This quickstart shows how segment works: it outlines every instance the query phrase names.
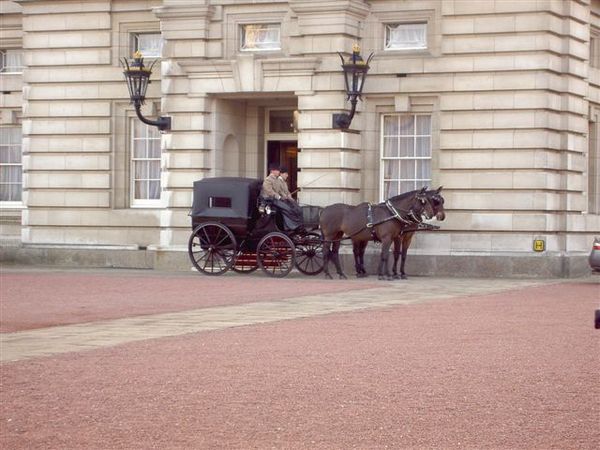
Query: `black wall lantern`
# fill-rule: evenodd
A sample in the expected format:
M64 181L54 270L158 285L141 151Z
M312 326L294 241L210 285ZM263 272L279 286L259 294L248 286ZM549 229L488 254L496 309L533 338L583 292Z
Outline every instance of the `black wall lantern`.
M145 67L142 55L139 51L134 54L133 59L128 62L126 58L122 58L121 64L124 70L123 72L127 82L131 102L134 106L138 117L142 122L149 125L157 127L162 132L171 130L171 117L160 117L155 121L145 118L141 113L141 107L145 102L145 97L147 88L151 81L150 80L152 69L157 60L152 63L150 67Z
M338 52L342 62L342 66L344 73L347 98L351 103L351 110L349 114L343 113L333 115L333 128L342 129L348 129L354 116L358 99L361 99L361 95L367 73L369 69L369 63L373 56L372 52L366 62L361 58L359 45L355 44L353 47L352 57L345 61L342 54Z

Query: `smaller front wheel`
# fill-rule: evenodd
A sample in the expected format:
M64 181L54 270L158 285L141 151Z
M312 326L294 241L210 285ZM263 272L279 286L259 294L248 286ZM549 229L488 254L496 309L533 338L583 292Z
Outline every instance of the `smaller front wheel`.
M263 237L260 241L257 247L257 265L268 275L274 277L284 277L288 275L295 265L295 248L293 243L289 237L282 233L276 232L272 232Z
M316 275L322 272L324 267L323 244L321 236L317 233L312 232L298 238L296 242L296 268L302 273L308 275Z

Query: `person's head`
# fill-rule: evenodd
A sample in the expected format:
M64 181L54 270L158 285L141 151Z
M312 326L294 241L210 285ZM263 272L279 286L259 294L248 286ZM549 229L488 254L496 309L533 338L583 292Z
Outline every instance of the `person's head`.
M288 180L287 179L289 175L287 168L284 166L279 167L280 175L284 180Z
M273 164L269 165L269 174L278 177L280 174L280 169L278 165L276 164Z

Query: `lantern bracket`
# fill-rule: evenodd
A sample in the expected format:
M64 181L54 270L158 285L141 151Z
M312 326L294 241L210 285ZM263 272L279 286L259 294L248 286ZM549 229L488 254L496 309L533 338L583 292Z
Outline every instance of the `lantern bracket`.
M151 83L150 78L156 59L149 67L145 67L143 58L141 52L136 52L131 62L128 62L126 58L122 58L121 63L124 70L123 73L127 82L130 96L130 101L134 106L138 118L144 123L148 125L157 127L162 132L171 130L171 117L162 116L155 120L148 119L142 115L141 108L145 101L145 97L147 86Z
M332 121L332 127L336 129L348 130L356 111L356 107L359 99L362 100L361 96L367 73L369 69L369 64L374 54L370 54L366 62L361 58L359 45L354 45L351 57L346 61L342 54L337 52L341 60L344 73L344 77L347 99L351 104L351 108L349 113L339 113L333 114Z

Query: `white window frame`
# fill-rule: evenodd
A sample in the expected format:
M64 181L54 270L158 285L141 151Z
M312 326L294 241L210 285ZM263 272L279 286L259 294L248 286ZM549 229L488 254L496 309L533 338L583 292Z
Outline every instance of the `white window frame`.
M130 196L130 206L133 208L158 208L163 206L162 201L162 161L162 149L158 158L134 158L135 140L145 140L147 146L149 140L158 140L160 145L161 135L156 128L142 123L137 117L130 118L129 162ZM154 181L159 180L159 199L137 199L135 196L135 182L143 180ZM158 161L160 167L159 174L159 178L136 179L135 164L138 161ZM136 125L147 127L148 131L156 132L157 135L149 138L136 138L134 129Z
M7 147L17 147L20 149L19 153L21 156L21 161L18 163L12 163L4 162L0 161L0 167L21 167L21 181L20 183L0 181L1 184L20 185L20 200L0 200L0 205L3 207L21 207L23 204L23 170L22 147L22 133L21 135L21 141L16 144L7 144ZM0 127L0 133L5 132L4 130L11 128L20 129L22 125L11 125L13 126Z
M241 23L239 30L239 50L242 52L277 52L282 50L281 33L281 23ZM255 26L274 27L277 31L278 34L277 47L265 48L245 48L245 37L246 33L245 31L247 26Z
M380 166L379 195L380 201L386 200L385 181L393 180L399 183L402 181L412 181L416 183L420 182L423 185L430 185L433 177L433 116L429 113L382 113L380 119ZM430 160L430 169L429 178L417 178L416 173L414 178L410 178L403 179L401 176L402 170L400 165L398 169L398 178L390 179L385 179L385 160L399 160L401 165L402 160L412 161L419 160ZM397 157L384 156L384 146L386 137L391 137L398 138L398 144L400 147L401 137L413 137L413 156L408 157L396 156ZM385 117L397 117L399 121L401 116L413 116L414 120L414 128L412 134L402 134L399 127L399 131L397 135L385 135ZM429 156L416 156L417 137L429 137ZM430 134L417 134L417 116L422 116L429 117L430 121ZM413 188L418 188L418 185ZM400 155L399 148L398 155ZM399 191L398 194L403 193Z
M133 54L139 50L139 40L140 36L149 35L159 36L161 41L160 47L157 54L150 54L141 52L143 57L147 59L157 59L162 57L162 49L163 41L162 36L160 32L135 32L131 34L131 54Z
M384 31L384 38L383 47L385 51L396 51L400 52L421 51L428 49L428 21L412 21L410 22L404 22L386 23ZM389 42L389 39L392 28L401 27L413 27L419 25L423 25L424 29L425 40L424 45L420 46L406 47L392 47Z
M24 68L23 63L23 49L0 49L0 73L5 74L15 74L22 73ZM12 52L20 53L21 57L21 66L15 66L7 67L6 64L7 53Z
M590 60L589 64L591 68L600 69L600 29L592 26L590 30Z
M588 144L589 148L588 152L588 199L587 212L591 214L600 214L600 150L599 146L600 142L600 109L591 108L590 111L589 131L588 136L589 141Z

